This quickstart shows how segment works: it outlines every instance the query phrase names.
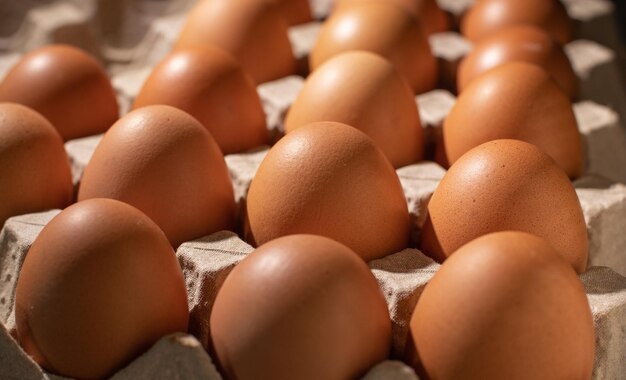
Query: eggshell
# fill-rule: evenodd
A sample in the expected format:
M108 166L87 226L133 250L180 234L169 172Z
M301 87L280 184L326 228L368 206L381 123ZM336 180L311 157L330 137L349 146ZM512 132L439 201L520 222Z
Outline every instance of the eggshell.
M582 175L584 163L581 138L571 104L568 98L544 70L533 64L521 62L510 62L497 67L476 78L459 97L444 122L443 133L448 162L452 164L472 148L488 141L507 138L522 140L536 145L549 155L572 179Z
M509 231L485 235L463 246L444 263L426 287L418 302L410 322L410 333L421 360L419 367L432 379L591 379L594 360L595 336L592 315L582 283L571 268L544 239L526 233Z
M335 3L335 10L341 7L357 3L374 2L388 3L396 5L402 8L413 15L419 21L423 31L427 36L435 33L447 31L451 29L451 21L449 16L440 8L435 0L337 0Z
M587 230L578 197L566 174L555 164L553 160L534 145L516 140L496 140L482 144L469 151L452 165L433 194L428 205L428 212L421 236L421 245L423 252L441 262L464 244L487 233L508 230L517 230L531 233L544 238L581 274L587 266L588 248Z
M215 139L224 154L238 153L270 142L263 109L253 81L232 56L213 47L184 49L171 53L158 65L147 79L135 100L133 107L134 109L153 104L164 104L173 106L187 112L203 124Z
M426 92L434 88L437 82L438 69L436 61L431 52L429 44L416 19L409 13L396 5L379 2L366 2L343 7L333 12L322 28L316 44L310 54L310 66L314 71L325 61L342 52L352 50L366 50L382 55L393 63L400 73L404 75L415 93L421 93Z
M352 127L334 122L318 122L300 128L288 134L271 149L261 164L248 192L246 238L253 243L261 244L284 235L303 233L325 236L347 245L367 261L399 251L407 246L409 234L409 218L408 209L399 180L393 168L382 152L369 137Z
M184 242L219 231L233 228L235 209L233 189L222 153L212 137L200 123L185 112L169 106L155 105L141 108L129 113L112 126L97 147L90 162L85 169L78 193L79 201L94 198L111 198L121 200L138 208L155 221L175 247Z
M541 29L531 25L519 25L505 28L483 39L475 45L473 50L461 61L458 71L458 89L461 93L474 78L491 69L507 62L516 61L522 61L537 64L547 71L569 97L574 98L577 93L578 81L569 60L560 45L547 33Z
M524 24L531 24L544 29L554 37L559 43L563 45L572 40L573 32L573 25L567 14L566 10L560 0L477 0L464 16L461 23L461 31L463 35L472 41L477 41L494 33L499 30L508 26Z
M0 85L0 102L14 102L28 106L39 112L51 122L65 140L97 134L106 131L118 118L118 106L115 94L108 77L100 63L82 50L66 45L49 45L34 50L24 55L9 71Z
M174 49L179 49L198 45L202 46L211 45L222 48L235 56L257 83L261 83L287 76L296 72L296 61L293 55L287 32L288 25L274 3L270 1L248 0L201 0L190 12L176 44Z
M412 91L404 79L394 68L390 62L375 54L363 51L350 51L338 55L327 61L308 77L301 91L289 111L285 120L285 129L287 133L312 122L321 121L335 121L353 126L370 136L386 155L396 168L420 161L423 153L424 138L417 107Z
M273 0L277 7L280 13L286 21L288 25L297 25L313 21L313 19L309 0ZM259 0L263 2L268 0Z
M259 247L232 270L219 291L210 318L212 342L218 360L227 378L243 380L248 379L359 379L368 369L388 357L391 340L391 324L385 301L376 281L366 264L349 248L330 239L311 235L296 235L279 238Z
M77 203L61 212L45 226L29 250L19 276L16 293L16 320L19 342L29 355L48 370L68 377L85 378L103 378L109 376L147 349L161 337L170 333L187 331L188 313L186 291L182 272L172 249L163 233L149 218L133 207L115 200L96 199Z
M0 229L9 217L22 214L56 208L63 208L70 204L73 192L71 173L69 164L60 135L46 119L30 108L15 103L0 103Z

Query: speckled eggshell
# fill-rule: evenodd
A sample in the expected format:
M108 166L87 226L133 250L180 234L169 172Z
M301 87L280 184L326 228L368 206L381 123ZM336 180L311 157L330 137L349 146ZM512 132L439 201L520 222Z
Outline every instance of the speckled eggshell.
M448 162L452 164L472 148L488 141L507 138L522 140L536 145L549 155L572 179L582 175L584 164L582 142L570 101L546 72L536 65L522 62L511 62L497 67L476 78L459 97L444 122L443 133Z
M544 29L554 37L559 43L563 45L572 40L573 32L573 24L560 0L477 0L464 16L461 23L461 31L464 36L474 42L491 35L497 31L508 26L524 24L531 24Z
M512 379L591 379L594 360L595 336L592 315L582 283L572 269L544 239L525 233L508 231L485 235L466 244L444 263L426 287L418 302L410 322L410 332L413 350L417 349L421 362L415 366L432 379Z
M56 208L63 208L69 205L72 199L73 189L70 167L60 135L46 119L36 112L28 107L12 103L0 103L0 230L8 217L22 214Z
M188 320L187 298L183 275L173 250L164 234L149 218L133 207L118 201L107 199L94 199L75 204L58 214L41 232L28 252L17 283L16 300L16 320L19 342L26 352L47 370L67 377L80 378L103 378L111 375L147 349L161 337L176 332L186 332Z
M391 61L398 70L407 80L415 93L422 93L433 89L437 82L438 69L436 61L430 50L430 46L416 19L407 11L396 5L379 2L367 2L340 8L333 12L322 28L316 44L310 54L310 65L313 70L317 69L321 64L339 53L351 50L365 50L379 54Z
M588 243L586 226L580 204L575 191L567 176L551 158L534 145L516 140L496 140L482 144L469 151L452 165L429 200L427 218L422 231L421 240L422 251L437 260L442 261L467 242L488 233L507 230L517 230L531 233L544 238L567 260L578 273L583 273L587 265Z
M385 300L369 268L355 253L345 246L327 238L310 235L293 235L274 240L258 248L233 269L219 291L210 318L212 344L219 362L227 378L243 380L321 379L338 380L359 378L374 365L388 357L391 343L391 324Z
M135 206L155 221L175 247L184 242L222 230L229 230L233 228L235 209L233 190L223 155L213 138L199 122L183 111L164 105L155 105L141 108L129 113L112 126L97 147L84 173L79 189L78 201L94 198L111 198L120 200Z
M293 55L287 32L288 25L276 6L270 1L248 0L202 0L190 11L174 49L196 46L215 46L223 49L233 54L257 83L261 83L287 76L295 73L297 69L296 61Z
M253 81L232 56L218 49L209 47L203 48L199 47L179 50L170 54L154 69L136 98L133 107L134 109L153 104L164 104L173 106L187 112L203 124L215 139L224 154L238 153L270 142L263 109Z
M407 247L409 234L409 218L408 209L399 180L392 166L381 151L370 138L355 128L337 122L318 122L300 128L288 134L271 149L261 165L250 186L247 201L246 239L253 243L262 244L285 235L304 233L325 236L347 245L367 261L400 251Z
M287 133L312 122L321 121L335 121L353 126L370 136L386 155L396 168L417 162L422 158L424 141L422 128L414 96L408 84L389 61L373 53L362 51L350 51L338 55L327 61L308 77L301 91L289 111L285 120L285 129Z
M401 7L415 16L419 21L423 31L427 35L446 31L451 29L451 21L449 16L440 8L435 0L336 0L334 9L337 10L339 7L348 6L355 3L374 2L390 3Z
M92 135L105 132L118 118L118 106L115 93L108 77L100 63L84 51L68 45L49 45L34 50L24 55L9 71L0 85L0 102L14 102L28 106L39 112L51 122L65 140Z
M547 71L569 97L573 98L577 95L578 80L568 59L562 48L550 35L540 28L530 25L520 25L505 28L483 39L475 45L473 50L461 61L458 71L457 87L460 93L475 79L483 73L506 62L521 61L537 64Z
M296 25L306 23L313 21L312 11L308 0L273 0L282 16L286 21L288 25ZM266 0L258 0L261 1L268 1Z

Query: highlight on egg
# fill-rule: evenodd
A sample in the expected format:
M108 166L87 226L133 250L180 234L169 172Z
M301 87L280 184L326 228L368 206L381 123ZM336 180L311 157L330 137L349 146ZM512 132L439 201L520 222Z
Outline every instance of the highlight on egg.
M174 48L178 49L197 46L216 46L232 54L252 77L257 84L277 79L296 73L297 65L287 33L288 27L287 22L280 13L275 2L262 0L200 0L190 11Z
M372 138L385 154L395 168L421 161L424 148L424 137L417 106L411 88L390 62L378 55L364 51L349 51L338 55L325 62L307 78L301 91L289 110L285 120L285 131L289 133L309 123L320 121L331 121L340 122L357 128Z
M514 231L506 231L484 235L460 247L440 268L425 288L418 301L410 321L409 360L419 372L433 379L591 379L595 356L595 335L593 318L584 288L576 273L546 240L530 234Z
M533 64L522 62L509 62L494 68L475 78L459 96L444 122L443 135L447 160L451 165L469 150L485 142L498 139L517 139L531 143L539 147L553 159L566 173L570 178L578 178L584 171L583 144L570 100L544 70Z
M188 113L202 123L216 141L224 154L237 153L269 143L269 135L266 126L265 116L256 87L252 79L231 55L216 48L208 47L197 47L178 50L168 55L152 72L145 82L134 101L133 108L137 109L148 105L161 104L173 106Z
M85 169L78 193L78 201L94 198L110 198L120 200L136 207L153 220L164 232L174 247L186 241L193 240L221 230L233 230L235 214L235 203L232 185L222 152L208 131L192 116L174 107L162 105L155 105L140 108L129 113L114 124L102 139Z
M438 68L436 60L432 54L428 41L418 22L412 15L396 5L383 2L360 2L349 6L341 7L331 14L321 29L318 39L310 54L309 60L310 66L313 71L320 67L323 63L339 53L352 50L364 50L379 54L388 59L406 79L415 93L423 93L434 89L438 79Z
M118 119L119 111L116 96L109 79L103 67L97 60L78 48L67 45L47 45L28 52L11 68L0 85L0 102L12 102L26 105L43 115L58 130L64 141L105 132Z
M457 88L460 93L477 77L491 69L508 62L521 61L536 64L545 69L567 95L573 99L577 94L578 80L569 60L563 49L550 34L535 26L529 25L518 25L504 28L483 39L476 43L473 49L461 62L458 69Z
M0 229L9 217L34 212L66 207L71 203L73 192L71 170L61 137L56 129L45 118L35 111L23 105L12 103L0 103Z
M421 232L421 251L440 262L453 255L458 248L472 240L488 233L509 230L516 230L534 234L547 240L579 274L585 271L588 258L588 245L587 229L579 200L571 182L563 170L546 154L534 145L522 141L509 139L486 142L468 151L451 166L437 187L428 203L426 221Z
M246 240L259 245L282 236L293 234L314 234L328 237L348 246L367 261L397 252L407 247L408 243L410 223L407 204L397 174L383 153L370 138L355 128L336 122L317 122L299 128L283 137L269 152L261 164L248 190L246 224L244 229Z
M184 278L174 252L163 232L146 216L137 209L119 201L108 199L92 199L75 204L62 211L45 226L30 248L20 272L15 295L15 316L19 343L28 355L49 372L72 378L104 378L110 376L148 349L163 336L177 332L186 332L189 314Z
M225 376L232 379L348 379L361 378L370 368L388 357L391 343L391 323L385 300L376 280L364 261L346 246L327 238L311 235L293 235L279 238L263 245L243 259L230 273L219 290L210 317L212 346L217 360Z
M572 40L573 34L573 24L568 15L565 7L560 0L526 0L522 1L508 0L476 0L463 17L460 26L462 34L471 41L476 42L506 27L515 25L528 24L537 26L547 31L562 45Z

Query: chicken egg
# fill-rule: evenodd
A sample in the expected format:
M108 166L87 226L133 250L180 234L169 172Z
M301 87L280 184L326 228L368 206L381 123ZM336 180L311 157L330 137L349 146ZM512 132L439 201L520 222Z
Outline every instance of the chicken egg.
M462 246L445 262L424 289L410 320L410 335L409 356L413 356L413 364L430 379L512 379L591 379L595 355L595 334L591 310L581 281L568 263L562 259L547 241L536 236L521 232L507 231L484 235Z
M311 8L308 0L273 0L279 11L285 19L288 25L296 25L306 23L313 21ZM266 0L258 0L261 1L268 1Z
M349 51L338 55L327 61L308 77L297 98L292 105L285 120L285 129L288 134L300 127L316 121L334 121L344 123L360 130L374 140L396 168L420 161L423 153L424 137L416 103L411 88L390 62L375 54L364 51Z
M134 110L115 123L101 140L85 170L78 192L78 201L94 198L113 198L135 206L155 221L175 247L186 241L195 239L222 230L232 230L235 216L235 203L232 185L223 156L216 142L199 122L184 111L165 105L152 105Z
M391 323L384 297L367 265L349 248L330 239L311 235L293 235L276 239L256 249L231 271L218 293L210 317L212 345L226 378L244 380L318 379L337 380L360 378L369 368L388 357L391 344Z
M434 192L428 204L426 221L421 232L421 247L424 253L439 261L443 261L466 243L488 233L507 230L517 230L534 234L547 240L579 274L585 271L588 255L588 241L586 225L579 200L571 182L563 170L547 155L534 145L518 140L495 140L480 145L468 151L451 166Z
M144 84L133 104L134 109L153 104L163 104L172 106L187 112L203 124L215 139L224 154L240 152L269 143L269 136L266 126L265 115L253 81L232 56L216 48L204 47L197 47L175 51L165 58L153 71Z
M503 139L519 139L536 145L551 157L572 179L582 175L584 165L582 141L570 100L544 70L533 64L521 62L512 62L504 64L486 72L472 81L465 91L461 93L444 122L443 129L444 144L448 162L452 164L472 148L490 140Z
M106 72L98 61L82 50L68 45L49 45L31 51L23 56L9 71L0 85L0 102L13 102L25 105L41 113L59 132L65 141L81 137L103 133L117 120L119 112L116 96Z
M422 93L433 89L437 82L438 69L436 61L430 50L430 46L416 19L409 13L396 5L380 2L364 2L340 8L332 13L321 29L317 42L310 54L309 62L312 70L317 69L321 64L339 53L351 50L364 50L379 54L388 59L408 81L411 87L415 93Z
M175 45L175 49L197 46L216 46L234 55L257 84L276 79L296 73L297 63L293 54L287 31L288 25L275 4L270 1L248 0L201 0L191 10Z
M347 245L367 261L394 253L407 247L410 223L407 204L398 178L392 166L382 152L369 137L355 128L337 122L317 122L302 127L288 134L271 149L261 164L251 183L247 200L247 220L245 231L247 240L260 245L281 236L303 233L325 236Z
M461 61L458 71L458 91L462 92L474 78L491 69L507 62L516 61L522 61L537 64L547 71L562 89L571 99L577 95L578 80L568 58L559 44L546 32L541 29L531 25L520 25L505 28L483 39L475 45L473 50Z
M66 207L72 202L73 186L70 168L61 137L49 121L35 111L25 106L12 103L0 103L0 230L8 217L34 212Z
M491 35L497 31L508 26L524 24L536 25L550 33L559 43L563 45L572 40L573 32L573 26L564 6L559 0L476 0L463 17L460 28L463 35L474 42Z
M75 204L62 211L45 226L32 245L26 257L17 282L15 310L18 340L25 351L45 369L67 377L84 378L107 378L142 353L163 336L176 332L186 332L189 317L186 290L182 272L174 252L163 232L147 217L138 210L124 203L109 199L93 199Z
M369 2L384 2L396 5L404 9L414 15L419 21L423 31L427 36L435 33L447 31L451 29L451 21L449 16L440 8L435 0L336 0L334 9L345 6L350 6L351 4Z

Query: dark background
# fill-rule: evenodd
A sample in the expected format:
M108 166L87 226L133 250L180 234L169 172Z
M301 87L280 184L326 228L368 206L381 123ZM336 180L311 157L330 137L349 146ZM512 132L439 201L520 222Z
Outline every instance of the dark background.
M620 31L622 42L626 44L626 0L612 0L615 5L616 12L615 13Z

